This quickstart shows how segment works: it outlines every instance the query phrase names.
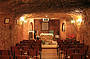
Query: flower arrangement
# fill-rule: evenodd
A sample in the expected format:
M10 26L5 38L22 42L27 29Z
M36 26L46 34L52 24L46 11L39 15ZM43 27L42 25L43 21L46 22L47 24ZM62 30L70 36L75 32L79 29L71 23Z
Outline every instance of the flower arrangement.
M67 37L67 39L75 39L77 37L73 34L69 34Z

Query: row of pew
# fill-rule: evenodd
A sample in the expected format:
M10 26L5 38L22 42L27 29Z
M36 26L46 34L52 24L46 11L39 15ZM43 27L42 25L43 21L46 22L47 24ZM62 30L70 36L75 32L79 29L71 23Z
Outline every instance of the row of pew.
M58 51L59 59L90 59L90 53L88 53L88 47L89 49L88 45L83 44L85 43L80 43L79 41L73 40L57 40L58 44Z
M0 50L0 59L41 59L41 50L42 52L41 45L41 40L22 40L24 41L20 41L20 43L17 43L16 46L11 47L11 49L9 50Z

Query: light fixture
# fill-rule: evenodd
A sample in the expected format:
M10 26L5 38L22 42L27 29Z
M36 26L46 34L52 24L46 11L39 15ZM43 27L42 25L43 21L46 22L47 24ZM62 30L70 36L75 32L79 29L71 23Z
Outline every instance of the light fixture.
M49 18L43 18L43 20L42 18L43 22L49 22Z
M81 24L83 20L82 21L82 17L83 16L80 15L76 16L76 20L72 19L74 20L71 20L71 23L74 24L80 25Z
M76 16L78 17L77 21L76 19L77 25L80 25L82 21L82 16Z
M20 21L24 21L25 20L24 17L20 17Z
M28 22L24 19L26 18L22 16L21 18L20 16L20 21L23 22L27 23Z
M75 20L71 20L71 23L74 24L75 22Z
M77 21L77 23L81 23L82 21L82 19L80 17Z
M82 17L80 16L78 16L77 23L81 23L82 21Z

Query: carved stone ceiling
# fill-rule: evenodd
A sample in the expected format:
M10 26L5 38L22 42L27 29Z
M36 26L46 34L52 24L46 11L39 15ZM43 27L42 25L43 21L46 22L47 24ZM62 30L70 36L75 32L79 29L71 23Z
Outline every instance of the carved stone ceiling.
M7 13L5 12L12 13L10 12L14 13L12 12L17 13L23 13L21 12L25 13L40 12L67 12L71 11L75 9L80 9L89 8L90 6L90 1L88 0L0 0L0 13L4 12Z
M64 18L69 18L69 15L68 14L60 13L34 13L30 14L26 14L22 15L23 17L30 18L61 18L66 19Z

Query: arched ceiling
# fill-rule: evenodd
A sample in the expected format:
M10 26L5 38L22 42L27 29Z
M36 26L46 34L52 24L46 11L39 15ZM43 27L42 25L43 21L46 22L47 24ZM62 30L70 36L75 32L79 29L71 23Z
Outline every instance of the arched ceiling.
M22 13L30 13L35 12L33 13L38 12L67 12L77 9L82 9L89 8L90 6L90 1L88 0L0 0L0 14L3 13L7 13L5 12L12 13L17 13L15 14Z
M64 20L64 18L67 22L68 21L72 20L71 16L67 14L63 13L46 13L42 12L44 13L34 13L28 14L24 14L15 18L16 20L20 20L21 16L22 17L26 20L35 18L33 19L39 19L48 18L54 20L61 19L59 20Z
M66 18L67 17L68 19L69 15L68 14L60 13L34 13L30 14L27 14L21 15L27 18Z

